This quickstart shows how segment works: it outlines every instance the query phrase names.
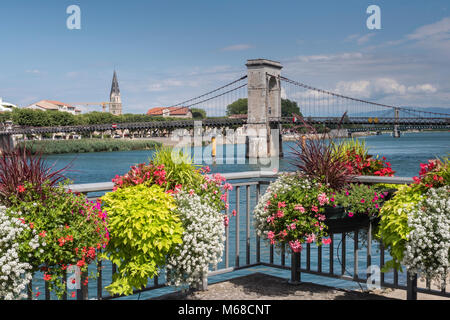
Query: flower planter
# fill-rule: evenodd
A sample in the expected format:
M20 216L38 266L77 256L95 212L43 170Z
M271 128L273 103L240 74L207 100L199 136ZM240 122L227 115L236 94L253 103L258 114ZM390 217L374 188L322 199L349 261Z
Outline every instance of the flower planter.
M368 228L370 222L377 224L380 218L370 216L366 214L355 213L354 217L349 217L345 211L344 207L326 207L325 210L325 216L326 218L325 223L328 227L328 233L337 233L352 232L356 230L364 228Z

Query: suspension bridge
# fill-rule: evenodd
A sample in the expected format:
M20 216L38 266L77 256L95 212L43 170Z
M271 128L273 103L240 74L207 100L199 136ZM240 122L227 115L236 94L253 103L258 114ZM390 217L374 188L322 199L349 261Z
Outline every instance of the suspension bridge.
M247 60L247 74L235 80L203 94L170 106L172 112L178 108L200 108L206 111L207 118L202 120L201 125L204 129L215 128L243 127L246 135L248 153L250 157L264 155L277 156L281 139L280 133L283 125L291 124L297 119L291 114L282 113L282 100L287 99L296 102L304 121L313 125L321 125L331 128L337 127L348 128L349 132L369 130L392 130L394 137L399 137L402 130L419 129L450 129L450 113L431 112L424 109L388 105L365 100L317 88L285 77L281 75L282 65L278 62L265 59ZM169 133L177 129L193 129L199 123L192 120L170 120L132 123L54 127L35 127L7 126L0 131L0 148L10 147L14 142L14 137L55 133L63 133L124 132L141 134L147 132ZM227 114L227 107L240 99L247 99L247 114L235 115ZM275 138L274 131L280 138Z

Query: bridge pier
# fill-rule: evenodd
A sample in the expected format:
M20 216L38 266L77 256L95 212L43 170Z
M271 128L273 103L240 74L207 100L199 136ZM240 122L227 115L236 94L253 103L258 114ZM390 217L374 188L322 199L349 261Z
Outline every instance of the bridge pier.
M270 120L276 120L281 118L281 92L280 77L282 66L279 62L263 59L247 60L247 65L248 74L247 78L248 82L248 116L246 131L247 136L246 141L246 158L259 158L278 157L282 156L281 143L281 124L275 128L271 128L270 124Z

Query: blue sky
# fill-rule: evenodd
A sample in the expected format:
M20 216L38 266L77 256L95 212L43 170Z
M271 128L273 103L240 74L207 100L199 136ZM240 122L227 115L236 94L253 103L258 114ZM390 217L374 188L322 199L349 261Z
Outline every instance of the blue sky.
M450 3L446 0L420 1L366 1L362 0L328 1L203 0L177 1L130 0L126 1L86 0L1 0L0 5L0 97L7 101L23 106L42 99L60 100L65 102L104 101L108 99L113 69L117 70L125 112L144 113L150 107L173 104L222 85L246 73L245 65L246 59L265 58L281 61L284 76L313 86L379 102L400 105L450 107ZM74 3L81 7L81 30L68 30L66 8ZM366 27L367 7L374 4L381 8L381 30L370 30Z

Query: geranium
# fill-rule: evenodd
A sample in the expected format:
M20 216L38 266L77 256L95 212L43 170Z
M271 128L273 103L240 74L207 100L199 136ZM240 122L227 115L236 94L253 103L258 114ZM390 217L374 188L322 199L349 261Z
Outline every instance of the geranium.
M20 197L12 196L8 199L11 206L7 211L10 216L18 219L24 225L30 226L22 235L19 254L22 261L31 264L33 272L41 269L45 271L45 279L49 284L50 291L54 291L59 298L66 291L62 280L68 264L76 265L80 260L85 262L81 267L82 272L87 270L87 265L95 259L97 250L106 246L109 240L109 236L107 228L107 214L102 210L100 202L89 201L83 196L75 194L66 190L62 184L56 188L45 182L40 188L40 192L36 192L34 187L29 183L24 183L25 191ZM36 251L36 245L26 245L32 240L44 244Z
M420 164L419 177L414 177L414 183L421 187L422 191L425 192L430 188L439 188L450 184L450 169L449 158L443 158L442 160L438 159L430 160L425 164Z
M374 187L369 186L361 184L351 184L346 188L336 192L334 197L335 197L334 205L343 207L347 213L348 217L352 217L356 214L366 214L372 216L377 216L384 201L384 193L378 193Z
M283 175L275 181L271 183L265 194L261 197L254 211L256 229L259 236L270 240L270 243L275 245L288 244L293 252L300 252L302 249L302 243L310 243L314 241L319 245L322 245L322 238L326 236L326 225L324 224L325 216L323 215L326 195L328 188L304 176L290 175ZM319 198L323 200L320 206Z

